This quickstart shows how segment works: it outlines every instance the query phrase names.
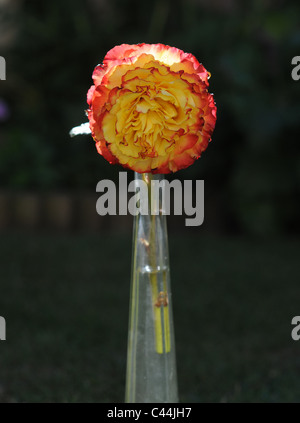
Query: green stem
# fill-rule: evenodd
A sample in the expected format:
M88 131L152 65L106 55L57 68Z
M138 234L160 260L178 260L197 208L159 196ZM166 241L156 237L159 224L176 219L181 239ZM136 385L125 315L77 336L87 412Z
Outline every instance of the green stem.
M151 223L149 239L149 263L151 268L150 277L150 281L152 293L152 302L154 322L155 340L155 345L156 351L160 354L170 351L170 334L169 311L167 300L167 291L165 271L163 271L164 281L163 292L159 292L158 285L158 279L157 275L158 271L157 265L157 256L156 221L156 214L151 214ZM153 178L152 174L143 174L143 179L146 183L148 187L148 206L151 213L151 204L152 196L151 197L152 187L151 182Z

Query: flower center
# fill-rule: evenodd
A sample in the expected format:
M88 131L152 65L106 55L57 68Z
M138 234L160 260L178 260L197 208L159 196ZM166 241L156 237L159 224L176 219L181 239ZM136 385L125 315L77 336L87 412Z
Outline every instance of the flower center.
M180 74L167 72L165 66L151 64L147 69L136 68L127 72L122 79L122 87L118 90L115 100L110 103L112 107L107 112L103 120L103 131L106 140L111 143L115 143L121 152L135 158L153 158L171 153L181 136L188 132L188 127L194 124L197 120L197 111L190 84L185 80L181 79Z

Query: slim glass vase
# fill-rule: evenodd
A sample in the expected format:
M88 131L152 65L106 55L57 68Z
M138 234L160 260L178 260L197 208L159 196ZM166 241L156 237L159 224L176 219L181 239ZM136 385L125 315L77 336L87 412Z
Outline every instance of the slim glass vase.
M163 175L141 174L135 173L135 182L140 196L139 205L140 212L134 218L132 270L131 283L129 328L125 403L141 403L156 402L161 403L178 402L176 363L172 309L166 216L162 212L163 201L162 200L163 190L157 188L159 184L163 184L164 179Z

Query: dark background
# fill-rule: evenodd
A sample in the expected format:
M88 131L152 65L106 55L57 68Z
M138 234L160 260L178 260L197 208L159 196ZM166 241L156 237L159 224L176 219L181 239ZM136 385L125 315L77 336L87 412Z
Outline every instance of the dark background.
M186 402L299 401L300 387L299 345L291 339L291 318L299 313L299 198L300 176L299 136L300 116L300 83L291 79L292 58L300 54L299 2L256 0L246 5L234 0L161 0L146 2L133 0L39 1L4 0L0 4L0 55L6 58L8 76L0 84L0 313L7 321L7 341L0 343L0 402L34 402L123 401L124 395L132 217L99 217L95 212L96 184L101 179L117 179L122 168L109 165L96 151L91 136L81 136L71 140L67 134L71 128L85 121L86 97L94 67L115 44L140 42L169 44L194 54L211 73L210 91L214 93L218 109L217 123L212 142L201 158L194 165L171 177L205 180L205 222L200 228L185 228L183 222L169 217L169 233L180 399Z

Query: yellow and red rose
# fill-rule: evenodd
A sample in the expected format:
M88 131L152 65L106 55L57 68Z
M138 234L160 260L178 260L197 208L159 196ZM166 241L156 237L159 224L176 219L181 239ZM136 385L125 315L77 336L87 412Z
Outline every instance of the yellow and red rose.
M160 44L151 45L147 44L132 45L122 44L109 51L104 59L103 64L96 67L93 74L94 85L89 89L87 97L89 125L99 153L112 164L118 163L137 172L170 173L190 166L207 147L216 123L216 108L213 97L208 91L208 79L210 75L192 54L188 54L178 49Z

